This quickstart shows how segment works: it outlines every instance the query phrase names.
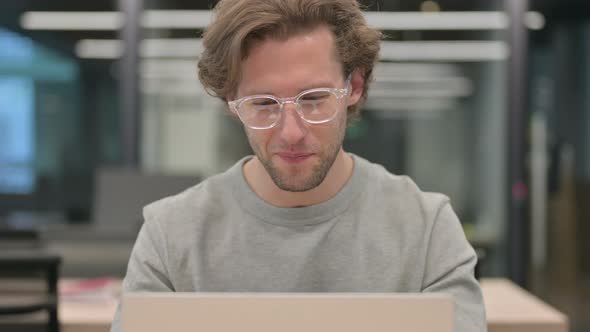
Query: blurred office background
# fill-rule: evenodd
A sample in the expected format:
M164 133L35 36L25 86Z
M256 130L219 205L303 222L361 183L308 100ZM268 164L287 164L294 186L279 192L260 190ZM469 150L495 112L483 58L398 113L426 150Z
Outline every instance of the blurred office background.
M590 242L585 240L590 234L590 196L590 3L584 0L442 0L438 1L388 0L367 2L369 24L386 32L374 83L361 120L347 130L345 149L383 165L394 173L410 175L424 190L443 192L450 196L468 237L481 255L480 273L484 277L509 277L570 316L573 331L590 330L590 320L581 313L590 310ZM0 223L7 229L38 229L46 246L63 256L62 275L71 277L122 276L141 220L141 205L177 192L223 170L250 151L239 122L229 116L222 103L207 95L196 78L196 61L202 48L198 37L211 18L212 0L77 1L71 0L17 0L0 2Z

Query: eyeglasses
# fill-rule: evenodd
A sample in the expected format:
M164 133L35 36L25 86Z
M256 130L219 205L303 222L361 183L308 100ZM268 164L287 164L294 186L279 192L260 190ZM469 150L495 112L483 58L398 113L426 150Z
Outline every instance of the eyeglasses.
M269 129L275 126L279 121L285 104L290 103L295 104L297 113L305 121L312 124L319 124L328 122L334 119L339 109L342 108L341 99L348 95L349 91L350 75L345 84L345 88L316 88L302 91L297 96L288 98L281 98L271 95L258 95L246 96L236 100L227 102L233 112L237 113L241 121L250 128L255 129Z

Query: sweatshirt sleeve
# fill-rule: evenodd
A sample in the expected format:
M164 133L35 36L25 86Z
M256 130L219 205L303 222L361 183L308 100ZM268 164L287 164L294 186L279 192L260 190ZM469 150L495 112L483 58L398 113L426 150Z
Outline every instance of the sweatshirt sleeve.
M165 238L161 232L158 223L154 220L150 220L146 218L139 233L131 254L122 287L122 294L132 292L169 292L174 291L172 284L168 277L168 273L166 267L166 247ZM119 303L111 327L111 332L119 332L122 330L121 325L121 303Z
M484 303L480 286L474 275L474 270L477 260L476 254L466 238L458 218L447 201L441 206L432 226L427 252L425 272L422 287L422 292L437 292L451 294L455 301L455 315L454 319L456 332L472 332L487 331L487 326Z

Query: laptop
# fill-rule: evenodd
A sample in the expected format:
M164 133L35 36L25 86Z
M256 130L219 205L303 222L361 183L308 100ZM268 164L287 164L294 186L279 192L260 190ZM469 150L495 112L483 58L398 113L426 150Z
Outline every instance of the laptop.
M409 332L452 332L454 304L452 297L446 294L415 293L130 293L122 295L122 332L202 331L211 332L363 332L390 332L394 331Z

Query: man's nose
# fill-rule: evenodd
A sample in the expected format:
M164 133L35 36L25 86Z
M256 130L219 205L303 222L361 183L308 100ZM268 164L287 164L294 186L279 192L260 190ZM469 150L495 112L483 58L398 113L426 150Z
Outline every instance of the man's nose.
M292 103L287 103L283 105L283 110L282 119L279 127L280 133L280 138L288 144L291 145L295 144L299 142L304 138L306 134L308 129L307 124L297 113L297 108L296 104Z

